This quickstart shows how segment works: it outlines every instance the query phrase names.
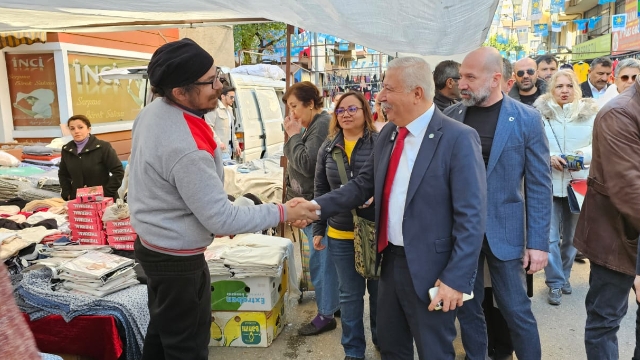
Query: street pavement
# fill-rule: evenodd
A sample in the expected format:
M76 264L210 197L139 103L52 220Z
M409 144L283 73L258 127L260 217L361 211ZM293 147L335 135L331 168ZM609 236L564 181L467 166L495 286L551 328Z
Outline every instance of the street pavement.
M534 296L532 300L532 307L537 320L541 339L543 360L575 360L586 359L584 347L584 327L586 316L584 301L588 288L589 262L585 264L575 263L571 279L573 294L563 296L561 306L551 306L546 302L547 290L544 281L544 273L540 272L534 276ZM229 348L209 347L209 359L224 360L253 359L275 360L286 359L314 360L343 359L344 353L340 342L341 330L339 319L337 329L314 337L299 337L296 330L303 324L311 320L316 315L316 309L313 292L305 292L302 303L294 305L288 315L286 327L269 348ZM627 316L623 319L618 336L620 352L620 359L632 359L635 342L635 312L637 308L633 297L630 293L630 308ZM369 332L368 319L368 301L365 301L365 328L367 339L366 360L380 359L380 354L374 349ZM458 360L464 360L464 351L459 336L454 343ZM297 257L298 274L300 275L300 259ZM297 249L299 243L295 243Z

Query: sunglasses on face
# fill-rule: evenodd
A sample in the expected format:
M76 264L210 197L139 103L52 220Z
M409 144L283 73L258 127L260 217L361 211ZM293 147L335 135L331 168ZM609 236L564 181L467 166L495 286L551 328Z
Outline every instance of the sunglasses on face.
M535 70L530 68L531 69L527 69L526 72L529 76L533 76L534 75L536 71ZM516 72L516 76L519 77L523 77L525 73L525 71L524 70L520 70Z
M192 83L195 85L210 85L213 90L214 88L214 86L220 77L221 73L221 69L219 68L217 68L215 77L212 81L196 82Z
M630 78L633 81L635 81L637 77L637 74L635 74L630 76L628 75L623 75L619 78L624 82L627 82Z
M335 114L338 116L344 116L345 112L347 112L351 115L355 115L359 109L363 109L361 107L351 106L350 106L345 109L346 108L342 107L335 109Z

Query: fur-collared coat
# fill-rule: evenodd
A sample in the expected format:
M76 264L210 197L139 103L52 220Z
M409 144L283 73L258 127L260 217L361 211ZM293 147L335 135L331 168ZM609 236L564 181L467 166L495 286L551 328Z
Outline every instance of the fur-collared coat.
M535 101L534 106L541 112L550 149L550 156L572 155L579 151L583 153L585 164L590 164L592 149L591 150L593 123L599 109L597 102L591 98L582 98L576 103L566 104L562 107L554 100L552 94L548 93L541 96ZM588 175L588 170L577 171L571 173L567 170L560 171L552 168L553 184L553 197L567 197L567 184L572 179L585 179Z

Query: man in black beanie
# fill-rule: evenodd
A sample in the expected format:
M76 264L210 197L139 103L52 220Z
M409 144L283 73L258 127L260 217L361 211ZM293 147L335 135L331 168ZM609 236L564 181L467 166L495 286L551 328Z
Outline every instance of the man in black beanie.
M222 157L213 136L213 132L203 118L204 114L216 108L222 87L213 57L189 38L162 45L153 55L148 67L148 76L154 93L160 97L144 108L134 122L130 168L128 199L132 224L138 235L134 246L136 258L147 276L148 301L150 320L144 342L142 360L207 360L211 323L211 288L209 271L203 254L215 236L256 232L273 227L282 221L316 220L316 205L295 199L286 204L266 204L243 207L232 206L223 188L223 170Z

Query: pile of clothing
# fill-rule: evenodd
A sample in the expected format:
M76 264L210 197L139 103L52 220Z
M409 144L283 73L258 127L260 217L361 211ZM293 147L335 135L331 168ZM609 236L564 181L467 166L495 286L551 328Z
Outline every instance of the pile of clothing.
M14 284L16 301L21 311L29 315L30 319L34 321L50 315L60 315L67 321L71 321L75 316L89 315L112 316L118 320L124 330L126 345L126 358L133 360L141 359L144 338L149 322L149 314L147 306L147 290L145 285L134 285L102 297L93 296L75 291L64 290L57 276L57 270L49 267L34 268L34 269L11 277Z
M31 146L23 146L22 162L42 166L58 166L61 160L61 152L56 149L50 147L38 145Z

